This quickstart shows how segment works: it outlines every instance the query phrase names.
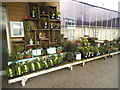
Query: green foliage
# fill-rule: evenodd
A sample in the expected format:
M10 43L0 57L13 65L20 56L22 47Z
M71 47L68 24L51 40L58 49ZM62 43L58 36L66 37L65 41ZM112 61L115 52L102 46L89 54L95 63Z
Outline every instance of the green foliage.
M74 54L73 52L66 52L64 59L64 61L69 61L73 60Z
M29 31L34 29L38 29L37 28L36 24L32 21L25 21L25 31Z
M46 42L42 43L41 42L41 47L45 49L48 48L48 43L44 43Z
M63 61L63 57L64 59L63 55L59 54L57 55L58 59L58 64L62 63Z
M90 43L87 38L82 38L81 42L82 46L89 46L90 44Z
M22 43L17 43L13 44L15 45L15 53L19 52L23 52L24 50L24 44Z
M72 42L69 42L66 47L66 50L64 51L69 52L74 52L72 53L78 52L78 48L76 44Z

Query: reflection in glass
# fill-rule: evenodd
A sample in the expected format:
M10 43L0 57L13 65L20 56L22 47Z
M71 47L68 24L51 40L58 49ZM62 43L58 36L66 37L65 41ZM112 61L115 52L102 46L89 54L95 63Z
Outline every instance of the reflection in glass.
M21 24L16 24L18 23L14 24L13 23L14 32L14 36L21 35L22 34L21 29Z

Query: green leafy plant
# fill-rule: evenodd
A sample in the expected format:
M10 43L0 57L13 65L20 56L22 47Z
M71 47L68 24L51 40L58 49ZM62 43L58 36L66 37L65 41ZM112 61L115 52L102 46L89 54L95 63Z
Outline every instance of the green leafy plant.
M9 79L16 77L15 76L15 65L13 64L11 64L7 66L7 75Z
M64 59L64 61L71 62L72 61L74 56L73 52L66 52Z
M32 21L25 21L25 31L29 31L34 29L38 29L37 28L36 24Z
M22 43L16 43L14 44L15 46L15 50L16 54L18 52L23 52L24 50L24 44Z
M41 28L44 29L48 28L48 18L46 17L41 17Z
M60 54L57 55L58 59L58 64L61 64L63 61L64 56Z
M41 47L44 49L48 48L48 43L44 43L46 42L42 43L41 42Z

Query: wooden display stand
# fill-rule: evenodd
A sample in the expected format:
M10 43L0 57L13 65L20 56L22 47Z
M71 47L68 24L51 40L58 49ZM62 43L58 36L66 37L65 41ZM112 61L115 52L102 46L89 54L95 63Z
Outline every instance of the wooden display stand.
M41 71L37 71L37 72L22 76L17 78L11 79L8 80L8 83L14 83L20 81L21 81L22 86L25 86L26 81L30 78L41 75L51 72L65 68L70 68L70 70L73 70L73 66L75 65L82 64L82 66L84 66L86 62L87 62L98 59L102 58L106 58L108 56L118 54L120 53L120 51L118 52L108 54L102 55L95 57L82 60L77 60L74 62L62 65L55 67L45 70Z
M42 43L47 43L49 48L51 44L60 43L60 40L56 42L55 43L54 38L55 36L53 32L58 32L60 36L61 24L61 23L59 19L57 19L57 7L53 6L48 6L46 2L46 12L42 12L42 7L41 5L42 3L37 4L33 3L29 3L28 7L29 9L28 14L28 18L24 19L25 33L25 39L24 37L25 43L25 50L29 49L27 48L29 47L33 47L31 48L35 47L40 48ZM33 29L26 30L27 24L26 26L26 22L30 22L29 21L33 23L31 24L34 24L32 28ZM29 42L30 38L31 39L33 40L33 44L31 46ZM54 19L51 15L51 13L54 13ZM35 12L34 15L32 14L34 9ZM41 37L40 35L41 32ZM42 38L39 38L40 37Z

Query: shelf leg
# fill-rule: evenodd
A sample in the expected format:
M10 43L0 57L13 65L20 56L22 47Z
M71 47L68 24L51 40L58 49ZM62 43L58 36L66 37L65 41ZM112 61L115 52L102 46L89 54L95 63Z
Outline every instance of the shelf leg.
M106 59L106 57L102 57L104 58L105 61Z
M85 62L84 60L82 65L84 68Z
M22 86L25 86L25 84L28 78L23 78L21 82Z
M73 65L69 66L70 70L73 70L73 66L71 66Z

